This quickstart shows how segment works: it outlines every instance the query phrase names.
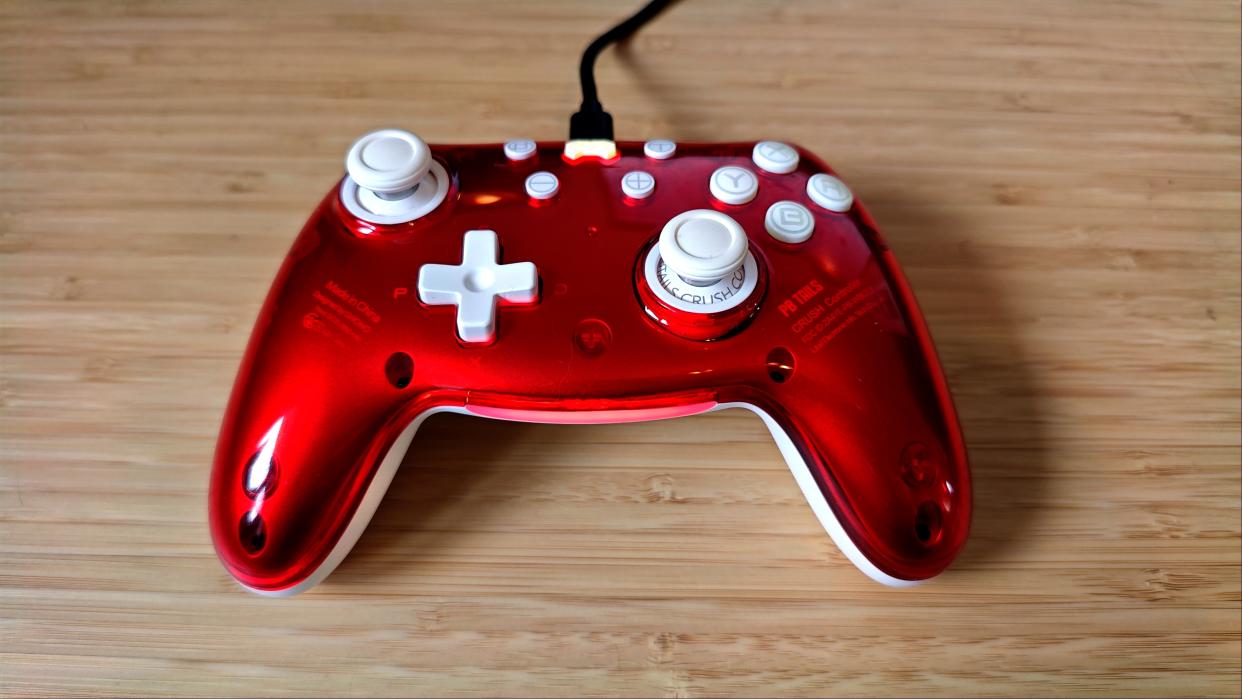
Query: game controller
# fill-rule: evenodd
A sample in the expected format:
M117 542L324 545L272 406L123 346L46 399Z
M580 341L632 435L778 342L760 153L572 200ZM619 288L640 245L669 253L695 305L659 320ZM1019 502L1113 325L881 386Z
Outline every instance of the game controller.
M329 191L294 242L259 315L224 419L210 483L210 523L216 551L232 576L250 591L281 596L307 589L326 577L350 550L372 516L421 423L437 411L540 423L613 423L673 418L739 406L764 421L818 519L844 554L869 577L889 585L908 585L937 575L952 561L967 537L971 511L971 482L958 421L929 333L894 257L853 192L828 166L806 150L780 142L704 144L596 139L430 147L412 133L391 129L365 135L348 151L346 177Z

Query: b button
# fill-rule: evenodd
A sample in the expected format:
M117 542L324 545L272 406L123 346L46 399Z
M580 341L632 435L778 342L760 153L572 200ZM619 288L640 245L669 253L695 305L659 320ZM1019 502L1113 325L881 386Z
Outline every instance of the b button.
M815 223L814 218L809 210L803 205L793 201L786 200L777 202L767 209L764 222L766 230L774 238L785 243L795 244L804 242L813 234Z

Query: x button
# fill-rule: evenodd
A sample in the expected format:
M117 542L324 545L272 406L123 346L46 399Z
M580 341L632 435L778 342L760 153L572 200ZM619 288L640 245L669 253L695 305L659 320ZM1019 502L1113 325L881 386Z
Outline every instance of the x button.
M787 144L774 141L762 141L756 144L752 152L752 160L762 170L776 174L787 174L794 171L797 167L799 162L799 155L796 149Z

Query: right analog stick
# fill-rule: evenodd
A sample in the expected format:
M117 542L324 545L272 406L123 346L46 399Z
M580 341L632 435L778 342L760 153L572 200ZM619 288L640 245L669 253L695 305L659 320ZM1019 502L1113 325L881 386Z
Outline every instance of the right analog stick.
M697 209L678 214L666 223L656 244L652 245L640 261L637 281L639 294L648 314L664 329L692 340L712 340L721 338L738 329L752 317L761 297L759 268L744 229L729 215L710 209Z
M699 209L685 212L670 219L661 232L659 243L660 256L668 268L688 283L699 286L706 286L733 275L744 263L748 249L746 234L739 224L728 215L713 210Z

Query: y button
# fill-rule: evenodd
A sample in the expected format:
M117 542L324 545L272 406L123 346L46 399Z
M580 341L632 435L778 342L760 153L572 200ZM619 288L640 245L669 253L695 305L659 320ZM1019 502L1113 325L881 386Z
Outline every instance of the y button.
M755 175L749 170L736 166L725 166L714 171L711 176L709 184L709 189L712 196L726 204L738 205L747 203L755 198L758 188L758 181Z

